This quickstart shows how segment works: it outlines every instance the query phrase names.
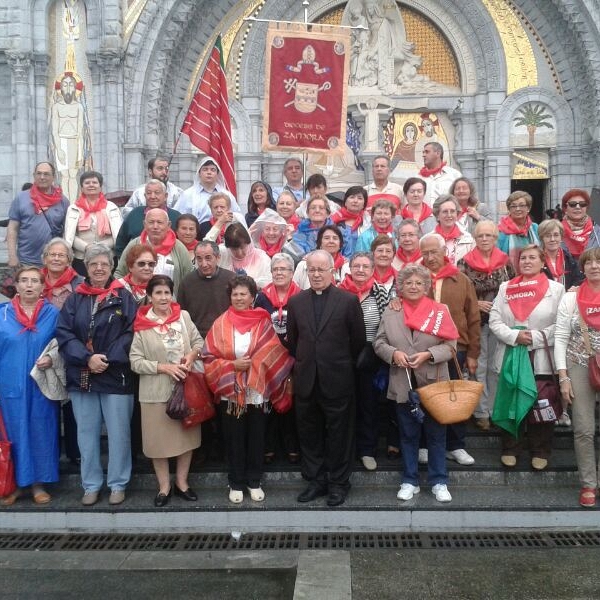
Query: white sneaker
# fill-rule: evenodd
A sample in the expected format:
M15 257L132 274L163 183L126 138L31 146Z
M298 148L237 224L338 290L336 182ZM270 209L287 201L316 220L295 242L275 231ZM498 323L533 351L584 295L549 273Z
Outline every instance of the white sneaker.
M248 487L248 490L250 494L251 499L256 502L260 502L264 501L265 497L265 493L260 486L256 488L252 488Z
M243 491L230 489L229 494L229 501L236 504L241 503L243 500Z
M428 464L428 449L424 448L419 448L418 453L418 463L421 464Z
M405 501L412 499L414 494L420 493L420 487L407 483L402 483L400 489L397 494L397 499Z
M452 500L452 496L448 490L447 485L443 484L437 484L432 487L432 491L437 501L442 502L449 502Z
M372 471L376 470L377 466L377 464L374 458L370 456L362 456L361 459L363 465L366 470Z
M471 465L475 463L475 459L463 449L459 449L455 450L446 452L446 457L447 459L456 461L459 465Z

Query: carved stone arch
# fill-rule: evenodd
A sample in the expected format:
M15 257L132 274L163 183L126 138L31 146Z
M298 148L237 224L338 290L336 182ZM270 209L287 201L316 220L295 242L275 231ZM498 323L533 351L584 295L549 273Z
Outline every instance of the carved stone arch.
M530 102L546 104L554 114L556 121L560 126L557 130L557 146L572 146L575 142L575 120L572 108L566 100L557 94L540 87L530 87L521 89L507 97L501 106L496 116L495 139L491 140L492 147L499 148L509 148L508 141L513 119L518 108Z
M254 151L254 134L251 121L247 111L241 103L235 99L229 97L229 104L232 126L236 128L237 153L248 153Z

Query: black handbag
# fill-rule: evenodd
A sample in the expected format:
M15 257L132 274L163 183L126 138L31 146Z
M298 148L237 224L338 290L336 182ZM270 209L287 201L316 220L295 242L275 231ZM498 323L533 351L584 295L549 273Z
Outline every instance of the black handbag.
M555 374L554 364L545 333L542 331L545 352L551 368L552 375L546 376L535 376L537 391L537 399L527 417L528 423L534 424L554 422L558 420L563 412L562 399L558 382L558 378Z

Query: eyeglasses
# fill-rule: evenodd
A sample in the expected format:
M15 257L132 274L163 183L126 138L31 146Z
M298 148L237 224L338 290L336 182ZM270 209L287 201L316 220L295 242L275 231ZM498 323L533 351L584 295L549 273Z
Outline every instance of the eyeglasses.
M157 262L153 261L136 261L135 265L141 268L148 267L152 268L156 267Z
M570 202L567 202L568 207L573 208L587 208L588 204L586 202L582 202L574 201L573 202L569 201Z
M514 204L509 207L509 210L526 210L528 209L528 205L526 204Z
M280 273L291 272L292 270L292 269L284 267L274 267L276 268L272 268L271 271L273 273Z
M66 258L68 255L64 253L49 253L45 255L50 258Z
M329 268L319 268L309 267L306 271L310 274L323 274L331 271L333 269Z

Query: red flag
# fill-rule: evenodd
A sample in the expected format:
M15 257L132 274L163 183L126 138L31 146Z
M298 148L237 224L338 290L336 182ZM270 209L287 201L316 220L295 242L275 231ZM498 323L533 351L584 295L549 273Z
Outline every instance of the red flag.
M227 84L225 75L221 37L219 34L212 50L180 132L188 135L191 143L206 154L215 158L218 162L223 174L227 188L236 197L236 187L230 117L228 103Z

